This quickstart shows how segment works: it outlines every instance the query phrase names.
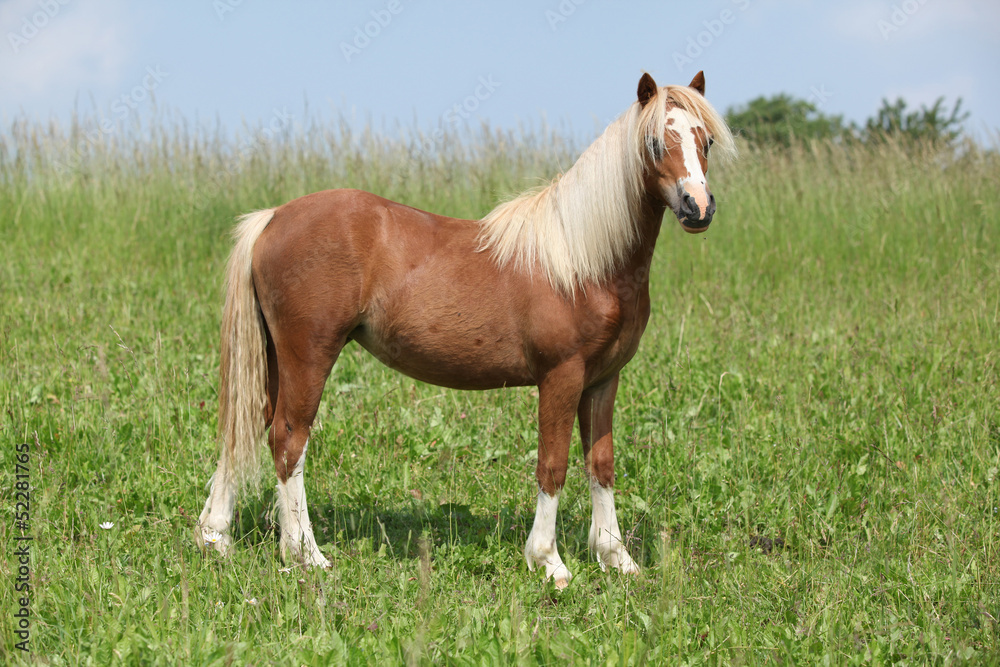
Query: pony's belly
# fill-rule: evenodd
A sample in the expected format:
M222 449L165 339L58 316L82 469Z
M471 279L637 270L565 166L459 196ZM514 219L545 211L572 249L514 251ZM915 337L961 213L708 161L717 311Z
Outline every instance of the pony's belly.
M473 336L454 340L427 334L419 337L399 335L389 337L377 336L368 331L359 330L350 336L387 366L420 381L456 389L488 389L535 384L519 349L502 339L489 339L485 336Z

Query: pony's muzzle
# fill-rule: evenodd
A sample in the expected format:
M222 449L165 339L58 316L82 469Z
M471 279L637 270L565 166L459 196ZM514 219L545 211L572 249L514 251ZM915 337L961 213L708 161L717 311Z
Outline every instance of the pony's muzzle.
M705 230L710 225L716 209L715 196L709 193L707 205L703 211L694 196L683 191L678 218L684 229L690 233L699 233Z

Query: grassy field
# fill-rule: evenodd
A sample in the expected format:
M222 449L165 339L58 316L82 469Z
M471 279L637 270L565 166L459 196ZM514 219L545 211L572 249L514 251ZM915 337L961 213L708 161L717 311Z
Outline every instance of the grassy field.
M321 124L282 137L205 135L162 122L87 140L85 130L19 122L0 135L0 423L3 469L0 660L56 664L565 664L1000 664L1000 156L973 148L956 157L931 148L805 146L779 153L745 150L742 160L710 171L720 209L709 233L693 238L665 220L652 275L653 315L639 352L624 373L615 415L619 520L643 574L635 579L601 571L587 554L590 503L577 440L558 524L562 555L576 578L562 593L527 571L521 553L534 512L535 394L531 388L468 394L422 385L386 370L357 346L347 347L330 379L311 443L306 481L318 542L334 563L332 571L285 571L277 555L271 491L241 500L231 558L204 557L194 545L194 528L214 466L221 279L234 215L328 187L358 187L431 211L478 218L498 200L567 168L579 148L551 133L450 135L419 152L416 139L388 139ZM30 444L31 653L16 651L15 467L17 443Z

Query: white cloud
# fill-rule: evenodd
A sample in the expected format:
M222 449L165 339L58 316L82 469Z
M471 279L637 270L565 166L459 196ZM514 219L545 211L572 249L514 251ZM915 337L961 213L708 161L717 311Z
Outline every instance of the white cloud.
M121 0L85 4L67 0L14 0L0 5L0 92L5 104L16 105L85 92L98 88L112 87L120 83L131 50L132 32L127 24L128 10Z

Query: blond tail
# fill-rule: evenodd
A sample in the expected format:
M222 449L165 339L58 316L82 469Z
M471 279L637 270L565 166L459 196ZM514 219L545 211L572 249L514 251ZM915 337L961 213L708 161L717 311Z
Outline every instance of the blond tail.
M228 455L230 469L239 485L259 480L259 461L257 449L265 431L265 414L267 398L267 371L264 324L252 279L251 268L254 244L273 217L274 208L242 215L234 232L235 245L227 264L226 275L225 302L222 321L219 405L219 434L223 455Z

